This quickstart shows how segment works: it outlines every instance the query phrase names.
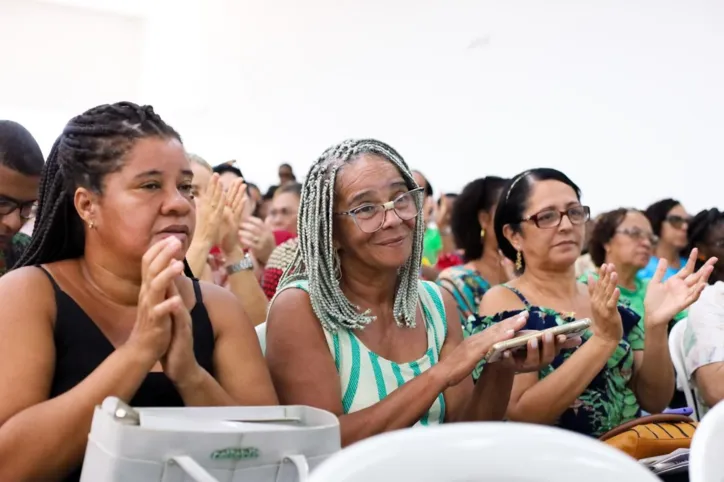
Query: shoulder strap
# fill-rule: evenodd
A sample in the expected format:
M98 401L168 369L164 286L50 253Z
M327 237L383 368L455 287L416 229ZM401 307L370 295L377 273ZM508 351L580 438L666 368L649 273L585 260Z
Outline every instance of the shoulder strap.
M517 289L505 283L505 284L501 285L513 292L519 298L526 308L530 308L530 304L523 294Z
M36 265L36 267L44 273L51 283L56 294L61 293L62 293L62 290L54 278L46 268L41 265Z
M198 304L203 304L203 300L201 288L198 279L194 278L192 278L192 282L195 296L197 305Z
M466 309L471 313L476 314L477 310L471 306L468 300L460 290L455 282L448 278L438 278L438 284L447 290L464 304ZM463 315L464 315L462 307L458 306L458 311Z

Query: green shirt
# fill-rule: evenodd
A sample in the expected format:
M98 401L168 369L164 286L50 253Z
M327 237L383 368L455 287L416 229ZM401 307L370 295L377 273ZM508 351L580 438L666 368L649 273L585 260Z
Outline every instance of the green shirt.
M428 227L424 233L423 246L423 266L436 266L439 255L443 248L443 244L442 237L439 230L436 228Z
M0 276L3 275L13 267L30 243L30 237L22 233L17 233L12 239L9 247L4 250L0 249Z

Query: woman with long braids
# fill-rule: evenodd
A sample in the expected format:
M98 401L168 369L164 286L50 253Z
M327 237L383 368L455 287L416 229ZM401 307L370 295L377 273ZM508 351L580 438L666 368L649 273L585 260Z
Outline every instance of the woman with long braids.
M226 290L184 276L184 255L194 231L195 211L191 190L192 172L179 135L148 107L125 102L96 107L71 120L53 146L42 175L36 225L32 241L16 268L0 280L0 423L0 480L78 480L94 407L111 395L137 406L200 406L277 404L277 400L253 329L235 296Z
M540 351L529 346L528 359L515 359L508 355L503 362L486 365L485 374L474 388L471 372L495 342L511 338L525 323L526 314L508 319L494 328L464 341L454 298L432 283L418 280L424 225L421 215L423 196L406 163L392 147L375 140L348 140L327 150L313 165L303 185L298 220L299 250L279 285L278 293L272 302L267 322L267 359L277 391L283 404L300 404L323 408L340 416L343 446L385 431L412 426L464 420L502 420L515 371L535 370L550 363L561 343L558 339L545 344Z

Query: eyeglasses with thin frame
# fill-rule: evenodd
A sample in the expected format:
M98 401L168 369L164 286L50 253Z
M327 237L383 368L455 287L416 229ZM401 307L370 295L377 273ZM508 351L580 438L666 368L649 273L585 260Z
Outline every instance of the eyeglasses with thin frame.
M639 242L644 240L648 240L652 245L656 245L660 238L651 232L647 232L638 228L621 228L614 231L617 233L622 234L627 236L633 240Z
M386 219L387 212L393 210L398 217L403 221L407 221L412 219L419 215L422 209L423 199L423 188L416 188L400 195L393 200L382 204L364 204L353 209L343 212L336 212L335 215L346 215L351 217L359 229L364 232L370 234L375 232L382 228Z
M27 220L31 218L35 212L37 201L18 202L7 198L0 197L0 216L5 216L10 214L19 209L20 218Z
M678 215L668 215L665 220L675 228L680 230L685 224L688 225L691 221L692 218Z
M538 228L545 229L550 229L559 227L564 216L567 216L572 225L582 225L590 219L590 208L587 206L573 206L563 211L552 209L546 209L521 220L520 222L533 222Z

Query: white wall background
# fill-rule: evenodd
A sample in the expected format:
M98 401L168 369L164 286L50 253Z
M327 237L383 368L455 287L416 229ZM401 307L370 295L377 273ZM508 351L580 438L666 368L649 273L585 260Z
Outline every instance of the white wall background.
M126 99L149 103L183 134L188 147L215 163L238 158L246 177L263 185L273 183L279 162L290 162L301 175L327 145L348 137L375 136L396 147L411 165L425 172L438 190L457 191L470 179L488 174L511 175L530 167L549 166L563 170L583 187L586 202L597 212L622 205L642 206L662 197L679 197L692 212L721 203L718 190L724 174L724 61L724 2L717 0L546 0L225 0L43 0L0 0L0 116L20 119L36 134L46 151L68 117L98 103Z

